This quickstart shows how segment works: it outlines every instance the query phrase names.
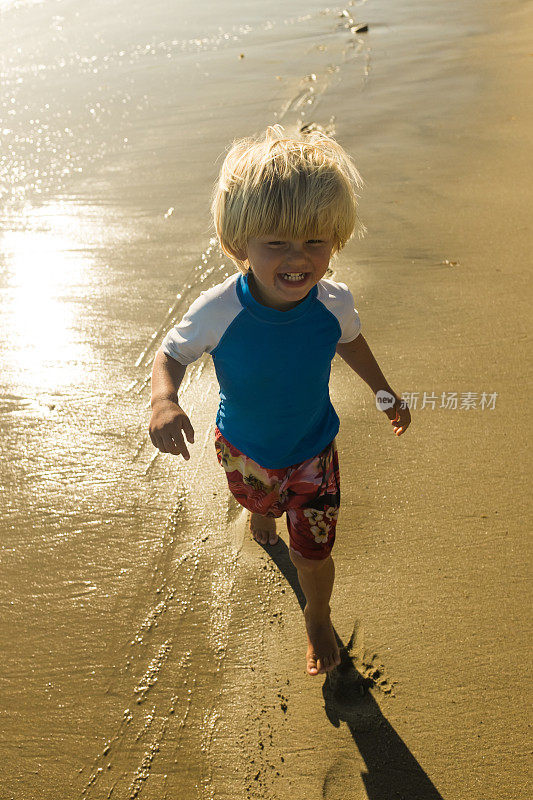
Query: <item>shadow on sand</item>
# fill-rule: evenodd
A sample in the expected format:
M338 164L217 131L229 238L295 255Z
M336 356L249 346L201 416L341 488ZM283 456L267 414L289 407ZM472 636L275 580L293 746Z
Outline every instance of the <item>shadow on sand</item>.
M327 717L332 725L339 727L342 721L346 724L368 769L361 776L369 800L444 800L441 795L401 738L384 716L369 689L378 688L376 681L358 670L350 653L355 632L346 646L335 631L341 655L341 665L326 675L322 689ZM280 538L276 546L261 545L282 573L293 590L302 609L305 605L305 597L299 583L296 569L291 562L287 545ZM324 785L324 797L328 796Z

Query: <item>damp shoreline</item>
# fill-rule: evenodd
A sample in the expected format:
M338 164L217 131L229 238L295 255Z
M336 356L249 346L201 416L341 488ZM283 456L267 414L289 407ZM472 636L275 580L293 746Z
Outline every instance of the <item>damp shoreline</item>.
M527 548L522 525L528 513L525 422L516 412L516 379L526 358L529 248L526 213L530 190L524 168L529 119L523 102L530 70L526 38L531 13L518 2L507 5L370 1L328 8L315 2L222 4L209 18L194 2L155 3L149 16L141 3L49 2L1 4L4 85L0 97L3 154L0 228L1 470L1 569L4 702L1 795L16 798L246 798L383 798L399 791L407 797L481 800L512 794L514 800L529 799L522 693L507 677L508 664L522 665L527 652ZM188 463L155 452L148 437L150 367L161 338L199 293L235 271L215 247L208 198L225 150L232 140L278 122L289 128L315 124L334 134L354 157L365 181L359 208L368 235L350 243L331 267L333 278L347 283L355 297L365 335L393 388L416 398L412 427L400 438L391 435L366 386L337 359L332 366L331 396L340 418L341 508L334 552L336 580L331 606L333 622L343 648L343 668L332 680L306 675L302 598L288 554L283 521L278 548L260 548L248 536L246 516L230 497L212 445L218 386L208 357L188 369L183 399L198 434ZM481 395L495 395L494 408L482 406Z

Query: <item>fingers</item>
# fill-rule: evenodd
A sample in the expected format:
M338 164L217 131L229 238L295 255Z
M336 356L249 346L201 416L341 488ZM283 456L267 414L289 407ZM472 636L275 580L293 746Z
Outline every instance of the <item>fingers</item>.
M150 437L153 444L160 452L176 455L182 455L188 460L189 455L184 442L181 438L181 444L169 436L163 437L161 434L160 436L150 433ZM185 456L184 450L188 454Z
M410 413L408 407L402 408L402 406L393 408L391 411L395 412L395 417L390 421L393 427L394 433L398 436L402 435L409 426L411 421Z
M174 438L156 439L152 438L155 447L163 453L168 453L174 455L182 455L185 460L190 460L190 455L182 437L176 441Z
M182 421L182 427L187 439L188 443L194 443L194 430L190 421L188 417L184 417Z
M394 398L394 403L383 408L379 401L379 391L376 395L376 401L379 408L386 414L392 425L394 433L398 436L402 435L407 429L411 422L411 417L409 408L406 401L392 391L387 393L389 400Z
M164 442L166 448L165 452L175 455L182 455L185 460L190 460L190 455L180 430L180 433L173 432L172 437L168 437Z
M184 416L180 419L176 420L171 424L164 425L159 429L149 431L151 440L155 447L162 452L174 455L180 455L186 460L190 460L190 454L182 433L182 429L189 443L194 443L194 430L190 421L187 417Z

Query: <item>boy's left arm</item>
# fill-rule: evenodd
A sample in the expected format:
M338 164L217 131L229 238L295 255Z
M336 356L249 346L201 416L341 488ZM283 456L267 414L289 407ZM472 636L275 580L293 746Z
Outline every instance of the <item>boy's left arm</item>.
M393 398L388 408L382 409L391 421L395 433L399 436L406 430L411 421L409 409L387 382L364 336L360 333L355 339L349 342L337 345L336 351L351 368L366 382L375 394L379 391L388 392Z

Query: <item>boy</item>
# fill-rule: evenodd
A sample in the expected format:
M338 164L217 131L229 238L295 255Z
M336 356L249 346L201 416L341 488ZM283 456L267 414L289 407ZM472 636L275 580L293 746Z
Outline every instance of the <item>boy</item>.
M398 436L410 425L410 413L385 379L361 332L360 320L347 286L324 278L330 260L352 236L358 224L356 197L362 181L350 157L333 139L319 132L288 137L279 125L268 128L263 138L236 141L225 158L211 206L221 247L241 271L199 296L179 323L168 333L153 362L151 440L160 451L190 457L183 435L191 444L195 438L192 424L178 403L178 390L188 365L207 351L212 355L220 388L215 443L218 460L226 472L229 488L241 505L251 510L251 533L260 544L277 543L274 518L286 513L290 540L290 555L306 598L307 672L312 675L328 672L341 662L330 616L330 600L334 579L334 565L331 555L340 500L338 457L335 442L340 423L328 396L331 361L336 351L376 394L378 407L386 412Z

